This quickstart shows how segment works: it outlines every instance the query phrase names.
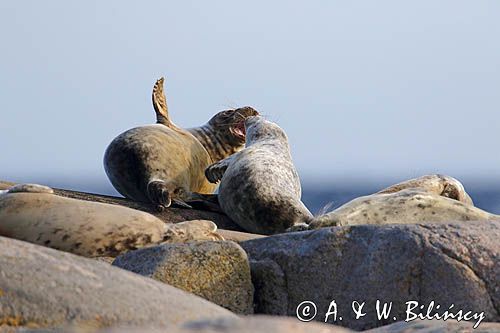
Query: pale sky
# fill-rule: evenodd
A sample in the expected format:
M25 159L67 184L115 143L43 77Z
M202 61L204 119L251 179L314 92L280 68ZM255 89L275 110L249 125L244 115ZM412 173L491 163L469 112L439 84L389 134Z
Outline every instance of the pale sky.
M0 180L33 181L53 178L75 186L90 180L109 184L103 170L102 159L106 146L119 133L136 126L155 122L150 100L151 88L157 77L166 76L166 90L171 116L178 125L189 127L204 124L214 113L227 108L250 105L280 125L288 133L295 163L302 178L325 182L341 179L389 178L403 179L436 172L467 178L500 179L500 41L499 1L191 1L22 1L6 0L0 2L0 131L1 165Z

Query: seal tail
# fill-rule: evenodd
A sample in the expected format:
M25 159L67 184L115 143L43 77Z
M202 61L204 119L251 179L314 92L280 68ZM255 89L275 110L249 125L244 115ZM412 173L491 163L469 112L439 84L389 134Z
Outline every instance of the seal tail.
M168 112L168 108L166 98L164 91L164 78L162 77L157 80L153 88L152 95L152 101L155 112L156 113L157 123L162 124L168 127L173 128L177 128L170 119Z

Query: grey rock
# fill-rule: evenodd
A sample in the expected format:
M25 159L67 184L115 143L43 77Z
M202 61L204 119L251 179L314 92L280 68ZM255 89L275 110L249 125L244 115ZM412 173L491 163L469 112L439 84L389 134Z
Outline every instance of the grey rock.
M331 301L335 300L339 315L344 319L334 324L361 330L393 323L393 318L378 320L375 311L376 300L383 302L393 302L391 316L404 321L407 301L414 300L426 306L432 301L441 306L441 311L447 310L453 302L454 308L479 312L484 311L485 321L500 321L500 221L470 221L466 223L446 223L378 226L372 225L337 227L278 235L241 243L251 259L252 275L256 290L257 310L264 313L295 316L297 305L306 300L316 303L318 311L315 320L323 321ZM353 301L366 302L364 308L365 316L355 320L351 305ZM329 322L333 324L333 316L329 316Z
M253 290L248 259L244 250L236 243L229 241L214 242L210 241L201 241L182 244L164 244L126 253L116 258L113 265L154 279L171 285L197 295L237 313L244 314L253 313Z
M117 325L153 325L159 327L212 316L233 316L229 311L198 297L164 284L111 266L105 263L16 240L0 237L0 323L19 326L38 327L53 327L71 324L78 324L102 327Z
M463 321L459 322L450 320L445 321L439 320L417 320L409 322L400 322L366 331L366 333L454 333L458 332L491 333L500 333L500 323L490 323L492 322L481 323L476 329L472 329L473 324Z
M236 318L220 317L220 318L191 321L165 328L140 327L113 327L105 329L95 330L78 327L68 327L56 329L37 329L0 327L0 333L77 333L159 333L163 332L176 333L247 333L262 332L285 333L293 332L298 333L346 333L354 331L337 326L311 322L303 323L294 318L258 315ZM485 322L480 324L476 329L472 330L471 322L465 322L429 320L416 320L409 322L399 322L362 332L371 333L463 333L469 332L480 333L500 333L500 323Z
M230 240L239 243L243 241L249 240L252 239L263 238L267 236L263 235L249 233L229 230L218 229L217 231L219 235L220 235L226 240Z
M248 316L241 318L221 318L188 322L179 326L179 333L193 333L197 332L210 333L247 333L262 332L285 333L293 332L296 333L346 333L351 331L341 327L317 323L306 322L300 322L297 318L264 316Z
M301 322L295 318L263 316L247 316L236 318L223 317L212 319L207 319L195 321L190 321L168 329L168 333L250 333L261 332L284 333L347 333L352 331L341 327L317 323L307 323ZM160 330L139 328L133 329L116 328L103 331L99 331L99 333L113 333L124 332L128 333L137 332L153 333L165 332Z

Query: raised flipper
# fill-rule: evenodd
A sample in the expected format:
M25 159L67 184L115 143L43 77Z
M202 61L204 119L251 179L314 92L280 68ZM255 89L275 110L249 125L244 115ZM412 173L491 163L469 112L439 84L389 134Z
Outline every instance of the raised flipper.
M212 183L216 183L220 181L222 178L225 172L234 159L237 154L239 153L236 153L224 159L209 166L205 169L205 175L208 180Z
M163 85L164 85L164 77L158 79L155 84L153 88L152 97L152 101L154 109L156 113L157 123L162 124L168 127L173 128L179 128L171 121L169 116L167 103Z

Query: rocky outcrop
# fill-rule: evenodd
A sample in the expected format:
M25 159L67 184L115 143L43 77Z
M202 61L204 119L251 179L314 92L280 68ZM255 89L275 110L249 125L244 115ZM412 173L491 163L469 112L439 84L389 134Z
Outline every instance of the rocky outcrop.
M188 322L183 324L179 325L179 333L189 333L202 332L238 333L270 332L277 333L345 333L353 331L336 326L317 323L309 323L301 322L295 318L264 316L259 316L250 316L236 319L232 318L221 318Z
M0 324L12 326L49 327L76 324L93 327L126 326L151 326L162 327L187 321L216 316L234 316L231 312L196 296L173 287L111 266L101 262L16 240L0 237Z
M50 329L36 329L24 327L12 327L0 326L0 333L80 333L84 332L103 333L161 333L165 332L174 333L247 333L262 332L285 333L354 333L355 331L332 325L311 322L303 323L294 318L258 315L233 318L224 317L185 322L178 325L172 325L167 328L137 327L125 327L121 326L95 330L88 327L69 327ZM362 332L367 333L464 333L468 332L481 333L500 333L500 323L486 322L480 324L476 329L472 329L472 323L465 321L416 320L409 322L399 322Z
M197 295L237 313L244 314L253 313L253 290L248 259L246 254L238 244L229 241L215 242L206 241L202 242L191 242L183 244L165 244L126 253L116 258L113 265L160 281Z
M374 329L365 331L367 333L455 333L459 332L490 333L496 333L500 332L500 323L490 323L492 322L481 323L477 328L473 329L473 323L465 321L458 322L451 320L444 321L440 320L417 320L409 322L399 322Z
M413 300L427 308L432 301L441 306L439 312L449 309L450 304L454 304L454 310L484 312L484 321L500 321L500 221L470 221L461 223L417 224L408 225L335 227L311 231L284 234L240 243L251 259L252 276L256 290L256 313L295 316L298 305L304 301L313 301L317 308L316 320L323 321L332 301L337 305L338 313L344 319L334 322L331 315L329 322L358 330L367 329L392 323L396 320L404 320L408 301ZM376 300L393 303L389 318L377 320ZM351 307L353 302L364 303L363 309L364 315L356 320Z

